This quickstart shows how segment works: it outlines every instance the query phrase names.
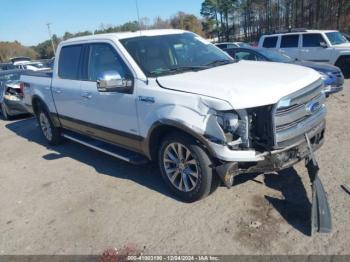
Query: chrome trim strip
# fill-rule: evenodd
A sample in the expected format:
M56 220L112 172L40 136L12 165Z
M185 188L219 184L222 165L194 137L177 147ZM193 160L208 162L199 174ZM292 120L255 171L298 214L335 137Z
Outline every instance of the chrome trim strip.
M277 132L276 134L276 138L277 144L281 142L285 141L303 134L306 133L314 127L323 122L327 111L325 106L323 106L321 110L316 114L308 118L307 120L300 123L296 126L285 131Z
M308 116L308 113L306 108L308 104L313 103L319 103L320 105L324 104L326 100L325 96L320 93L319 96L311 100L307 103L301 105L295 109L283 114L277 114L275 117L275 123L277 128L280 126L295 122L296 121L301 119L304 117Z

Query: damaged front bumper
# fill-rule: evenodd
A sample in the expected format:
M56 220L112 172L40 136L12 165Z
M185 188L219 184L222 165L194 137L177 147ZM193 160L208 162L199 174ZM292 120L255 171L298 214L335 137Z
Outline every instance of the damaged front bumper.
M241 174L248 173L263 173L280 171L288 168L303 160L306 160L306 165L312 186L312 217L311 221L312 225L312 232L329 233L331 230L331 215L326 193L325 192L321 181L318 174L319 172L319 168L316 160L314 154L324 143L325 122L305 134L304 139L295 145L282 149L258 154L258 153L253 154L254 151L246 153L247 158L245 160L251 157L255 159L255 161L249 162L244 161L242 162L239 161L223 162L216 167L216 172L227 187L232 188L234 177Z

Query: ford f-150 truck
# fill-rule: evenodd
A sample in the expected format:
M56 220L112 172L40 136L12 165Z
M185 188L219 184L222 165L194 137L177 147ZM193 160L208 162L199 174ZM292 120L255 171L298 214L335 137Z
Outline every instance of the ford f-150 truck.
M330 230L330 219L327 199L318 176L318 167L313 153L323 144L326 112L322 80L316 71L300 66L265 62L235 61L221 50L195 34L179 30L152 30L138 32L88 36L65 41L59 45L53 71L27 74L21 78L24 85L25 103L37 117L42 131L49 144L55 145L61 142L63 137L135 164L142 164L148 161L157 161L162 175L169 187L182 199L189 202L197 201L208 195L217 186L220 179L227 187L231 187L235 176L243 173L277 171L288 168L305 158L313 185L315 225L319 231Z

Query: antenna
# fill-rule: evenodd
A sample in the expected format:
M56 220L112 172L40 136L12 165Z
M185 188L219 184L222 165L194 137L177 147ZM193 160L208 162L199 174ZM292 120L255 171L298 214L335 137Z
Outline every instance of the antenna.
M50 39L51 42L54 55L55 56L56 56L56 52L55 47L52 36L51 32L51 28L50 27L51 23L48 23L46 24L48 28L48 31Z
M137 14L138 21L139 27L140 37L142 34L141 30L142 31L140 18L139 9L138 0L135 0L135 2Z

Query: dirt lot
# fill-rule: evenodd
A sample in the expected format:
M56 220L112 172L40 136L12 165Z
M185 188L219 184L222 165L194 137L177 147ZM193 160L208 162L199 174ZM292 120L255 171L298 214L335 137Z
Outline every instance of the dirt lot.
M47 148L34 119L21 118L11 122L0 121L0 254L99 254L108 247L120 248L126 245L132 245L148 254L350 254L350 196L340 186L344 184L350 185L350 81L346 82L345 90L328 99L328 129L326 145L317 153L321 169L321 177L329 197L333 218L334 229L330 235L309 236L310 183L303 164L299 164L296 168L279 174L253 175L237 177L233 189L220 188L206 200L192 204L184 204L173 198L162 181L157 168L151 165L136 167L71 142L55 148Z

